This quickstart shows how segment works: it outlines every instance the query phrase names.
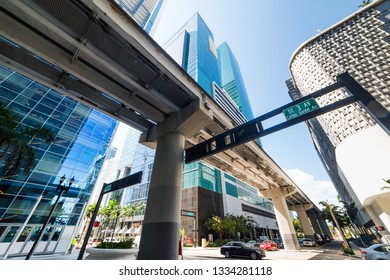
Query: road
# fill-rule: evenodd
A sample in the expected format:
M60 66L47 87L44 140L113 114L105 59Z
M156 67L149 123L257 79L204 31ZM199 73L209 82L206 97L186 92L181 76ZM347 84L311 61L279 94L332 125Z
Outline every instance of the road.
M342 247L342 242L338 241L326 242L323 246L309 247L303 247L298 251L281 249L277 251L267 251L264 260L355 260L360 259L360 253L357 247L354 248L356 255L352 257L347 255L340 255L339 252ZM218 260L233 261L238 259L236 258L231 258L227 259L222 255L220 253L220 248L206 248L199 247L195 248L183 248L183 260ZM77 260L79 250L73 250L72 254L62 255L37 255L32 257L31 259L42 260ZM12 260L23 260L23 257L16 257L8 259ZM182 258L179 255L179 260ZM86 257L89 254L85 254Z

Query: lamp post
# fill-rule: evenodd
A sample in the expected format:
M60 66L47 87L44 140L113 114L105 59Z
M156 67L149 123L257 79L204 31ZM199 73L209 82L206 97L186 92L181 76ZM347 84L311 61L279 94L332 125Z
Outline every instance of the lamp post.
M61 177L60 176L60 181L56 189L56 192L60 191L55 202L48 215L36 239L28 254L25 260L29 260L37 246L43 235L49 221L61 197L64 192L67 193L71 186L74 182L75 181L74 177L69 180L69 182L68 186L63 185L64 182L66 178L65 175Z

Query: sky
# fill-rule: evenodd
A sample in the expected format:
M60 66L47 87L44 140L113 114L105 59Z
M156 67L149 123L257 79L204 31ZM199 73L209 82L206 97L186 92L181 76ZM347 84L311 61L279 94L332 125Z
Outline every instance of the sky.
M290 59L299 46L317 34L357 11L362 1L358 0L293 0L274 0L270 1L260 0L166 0L166 5L157 28L154 38L161 46L198 11L213 34L216 46L226 41L232 50L239 64L253 112L256 117L291 102L285 82L291 76L288 69ZM337 194L315 150L307 128L305 124L299 124L262 138L263 148L309 197L317 206L319 201L326 200L333 203L337 202Z

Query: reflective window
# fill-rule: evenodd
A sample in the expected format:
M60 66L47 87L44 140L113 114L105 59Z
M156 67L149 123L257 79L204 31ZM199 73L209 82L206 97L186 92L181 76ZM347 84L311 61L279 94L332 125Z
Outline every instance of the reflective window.
M0 226L0 241L1 239L1 238L7 227L5 226Z
M63 230L63 227L56 227L52 237L51 241L57 241L60 237L61 234Z
M41 241L48 241L54 229L54 227L49 227L47 228L46 228L42 236Z
M31 235L28 241L29 242L34 242L36 239L38 235L41 228L40 225L39 227L35 227L33 230Z
M25 227L18 239L17 242L22 242L26 241L29 235L32 230L32 227Z
M2 241L0 242L5 243L10 243L14 238L19 228L19 226L11 226L9 230L6 234Z

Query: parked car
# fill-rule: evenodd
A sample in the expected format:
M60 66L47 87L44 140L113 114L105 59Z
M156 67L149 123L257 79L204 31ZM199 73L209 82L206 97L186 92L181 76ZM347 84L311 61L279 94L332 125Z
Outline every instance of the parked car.
M277 245L274 241L270 240L266 240L260 243L260 249L268 251L270 250L272 251L276 251L277 249Z
M259 248L254 248L247 245L246 243L238 241L231 241L221 247L220 252L223 255L227 258L229 258L233 256L240 257L248 257L251 259L261 259L265 257L265 252Z
M260 242L255 240L251 240L245 243L247 244L247 245L251 247L259 248L260 244Z
M316 242L310 238L304 238L302 244L304 245L302 246L306 246L315 247L316 246Z
M283 249L284 247L283 240L280 238L274 238L273 241L277 244L277 248Z
M367 248L361 249L362 258L366 260L390 260L390 244L375 244Z

